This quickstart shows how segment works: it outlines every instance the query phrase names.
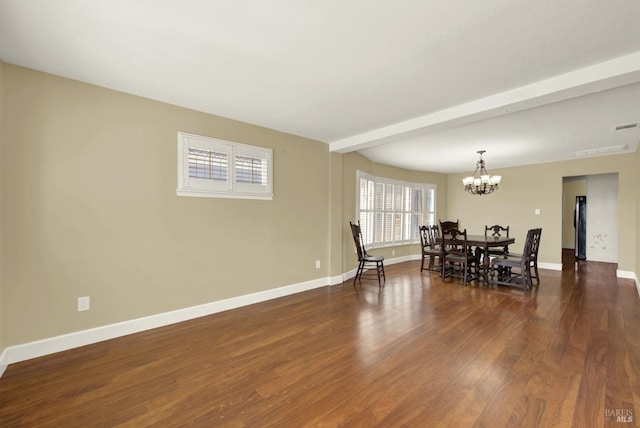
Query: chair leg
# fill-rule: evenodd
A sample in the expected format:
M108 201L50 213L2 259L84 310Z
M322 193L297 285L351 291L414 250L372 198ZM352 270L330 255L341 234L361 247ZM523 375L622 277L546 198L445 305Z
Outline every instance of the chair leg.
M467 283L468 269L468 263L463 263L461 267L462 267L463 275L463 285L465 288Z
M525 291L529 291L528 290L532 285L532 278L531 273L530 266L523 266L525 265L521 266L521 278L523 283L523 287Z
M356 274L354 278L354 287L356 283L361 277L362 273L364 269L364 262L360 260L359 265Z
M421 273L424 269L424 263L425 257L426 256L422 255L421 270L420 268Z

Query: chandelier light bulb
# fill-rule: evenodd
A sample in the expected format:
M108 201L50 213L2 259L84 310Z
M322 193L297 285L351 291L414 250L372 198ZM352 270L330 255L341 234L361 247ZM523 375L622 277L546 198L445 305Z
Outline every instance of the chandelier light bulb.
M475 171L473 175L463 178L462 182L465 190L470 193L476 195L482 195L489 194L498 189L498 187L501 182L502 176L496 175L492 176L486 171L484 159L482 157L484 150L481 150L477 152L480 158L477 162Z

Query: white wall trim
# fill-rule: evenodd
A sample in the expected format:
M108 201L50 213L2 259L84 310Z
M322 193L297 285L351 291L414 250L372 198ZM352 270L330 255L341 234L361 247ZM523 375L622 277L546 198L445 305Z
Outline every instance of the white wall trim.
M3 350L0 356L0 378L8 365L34 358L132 334L229 310L330 285L337 285L347 281L355 276L356 268L340 275L315 279L300 283L218 301L135 319L76 332L9 347ZM389 265L421 259L421 254L414 254L385 260L385 265ZM623 277L634 278L640 294L640 285L637 278L633 272L618 271L618 276ZM556 270L561 270L562 264L546 263L539 263L540 268Z
M8 347L0 355L0 377L5 368L10 364L115 338L193 319L236 308L294 294L324 286L341 284L355 275L356 268L344 274L332 277L326 277L246 295L163 313L107 325L18 345ZM385 260L385 264L390 265L411 260L419 260L421 255L411 255Z
M560 263L552 263L542 262L538 262L538 267L542 269L554 270L558 271L562 271L562 264Z
M0 370L10 364L107 340L164 326L236 308L294 294L313 289L323 287L329 284L329 278L320 278L305 282L209 303L154 315L103 326L9 347L4 350L0 359Z
M1 377L9 364L7 350L5 349L0 355L0 377Z
M616 276L619 278L629 279L633 279L635 283L636 287L639 296L640 298L640 283L638 278L635 272L629 271L616 270Z
M637 283L637 278L635 273L630 271L625 271L617 269L616 272L616 276L619 278L634 279Z

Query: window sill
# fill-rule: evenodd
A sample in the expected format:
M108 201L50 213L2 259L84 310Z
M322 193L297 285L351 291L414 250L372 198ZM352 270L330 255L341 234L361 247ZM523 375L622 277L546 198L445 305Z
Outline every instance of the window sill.
M191 197L220 198L237 199L264 200L273 200L273 194L259 194L231 192L217 192L200 190L188 189L176 189L176 196Z

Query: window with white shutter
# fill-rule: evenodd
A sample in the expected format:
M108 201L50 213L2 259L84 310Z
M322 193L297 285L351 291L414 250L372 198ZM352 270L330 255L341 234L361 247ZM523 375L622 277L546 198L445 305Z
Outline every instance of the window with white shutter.
M363 238L369 247L415 243L420 242L418 227L422 225L430 225L435 223L435 208L436 186L431 184L404 182L370 175L357 170L356 217L360 221Z
M272 182L273 172L272 150L213 138L178 132L178 180L177 195L182 196L257 199L273 199L273 186Z

